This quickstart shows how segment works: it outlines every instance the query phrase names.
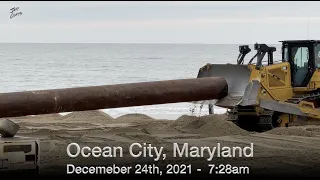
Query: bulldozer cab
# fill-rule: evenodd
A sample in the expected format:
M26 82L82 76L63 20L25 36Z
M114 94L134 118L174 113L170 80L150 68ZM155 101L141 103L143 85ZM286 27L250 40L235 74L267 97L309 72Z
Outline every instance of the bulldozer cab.
M292 40L288 41L282 41L282 61L290 63L291 71L292 87L306 87L308 84L313 74L317 68L320 68L320 45L318 41L310 40Z

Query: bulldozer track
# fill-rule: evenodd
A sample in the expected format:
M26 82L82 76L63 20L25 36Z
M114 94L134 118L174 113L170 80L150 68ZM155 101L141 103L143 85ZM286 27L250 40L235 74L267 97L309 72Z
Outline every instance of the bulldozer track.
M240 123L241 119L246 118L246 122L250 123L254 123L256 127L254 129L258 131L267 131L272 129L275 128L274 122L276 117L274 116L275 112L275 111L264 109L262 113L261 111L259 114L256 113L254 108L252 107L243 107L237 106L233 109L227 112L228 118L228 120L233 122L241 127ZM285 102L294 104L298 104L302 101L313 101L319 99L320 99L320 92L314 92L309 94L299 95L293 96L293 97L285 101ZM247 120L249 119L256 119L254 120ZM246 129L246 127L243 128Z
M251 115L244 117L247 119L244 121L249 122L253 124L247 124L251 127L242 127L243 128L250 131L267 131L273 129L273 117L274 111L268 110L264 110L263 112L258 115ZM239 126L241 127L242 126L241 123L242 118L240 114L244 113L249 114L256 114L255 110L252 108L246 108L242 107L241 106L240 111L237 107L227 112L228 118L228 120L233 122ZM249 118L253 120L249 121L251 120L248 121Z
M270 130L274 128L273 123L273 117L274 111L268 110L264 110L262 115L261 113L259 116L259 119L258 126L261 131L265 131Z

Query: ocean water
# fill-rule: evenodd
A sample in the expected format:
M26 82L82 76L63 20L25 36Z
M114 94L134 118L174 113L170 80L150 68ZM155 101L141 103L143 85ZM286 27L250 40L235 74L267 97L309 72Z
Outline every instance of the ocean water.
M35 90L63 88L104 85L123 83L139 82L188 78L196 78L199 68L208 63L215 63L219 64L230 63L235 63L238 55L238 45L233 44L228 45L186 44L0 44L0 64L1 62L0 92L11 92ZM155 118L175 119L183 114L192 115L204 115L208 114L208 108L197 106L191 103L176 103L172 104L168 104L144 106L108 109L103 110L114 117L130 113L143 113ZM274 60L280 59L280 45L273 45L278 49L274 54ZM252 57L256 51L253 49L253 45L250 45L252 52L248 54L246 60ZM215 108L215 113L223 113L226 109Z

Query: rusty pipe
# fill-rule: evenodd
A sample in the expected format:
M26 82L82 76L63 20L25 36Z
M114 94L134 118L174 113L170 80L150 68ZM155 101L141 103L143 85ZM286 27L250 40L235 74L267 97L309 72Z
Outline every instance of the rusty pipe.
M4 93L0 93L0 118L7 117L12 117L67 112L93 110L124 107L138 106L160 104L186 102L217 99L225 97L228 92L228 88L226 80L224 78L216 77L208 77L204 78L185 79L160 81L133 83L98 86L84 87L31 91Z

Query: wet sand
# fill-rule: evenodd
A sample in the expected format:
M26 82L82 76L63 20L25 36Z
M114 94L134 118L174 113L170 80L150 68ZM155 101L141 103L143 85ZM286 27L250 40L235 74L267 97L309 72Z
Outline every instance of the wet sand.
M179 163L187 164L192 163L198 166L207 166L211 163L218 164L228 164L245 166L249 166L252 174L261 174L270 175L270 173L292 173L304 176L313 176L319 172L320 162L320 126L313 125L284 128L277 128L267 132L262 133L248 132L241 129L225 119L225 115L210 115L199 117L184 115L176 120L164 120L154 119L146 115L140 114L130 114L119 117L115 119L101 111L86 111L82 112L74 112L64 116L58 115L47 115L13 118L9 118L18 123L21 127L18 135L39 138L41 142L40 148L41 154L41 162L40 173L48 173L65 172L67 163L87 165L92 164L116 164L153 163L153 161L147 158L129 158L128 148L131 144L136 142L143 143L150 143L154 146L158 147L162 146L167 155L167 161L159 161L158 164ZM212 147L219 143L224 146L232 147L237 146L249 146L251 142L254 145L253 158L215 158L209 162L204 158L172 158L172 143L177 143L181 144L186 143L190 145L199 147L204 146ZM105 158L100 161L93 158L79 158L73 159L67 156L66 149L68 145L73 142L78 143L79 145L92 147L117 146L124 147L124 157L120 158Z

